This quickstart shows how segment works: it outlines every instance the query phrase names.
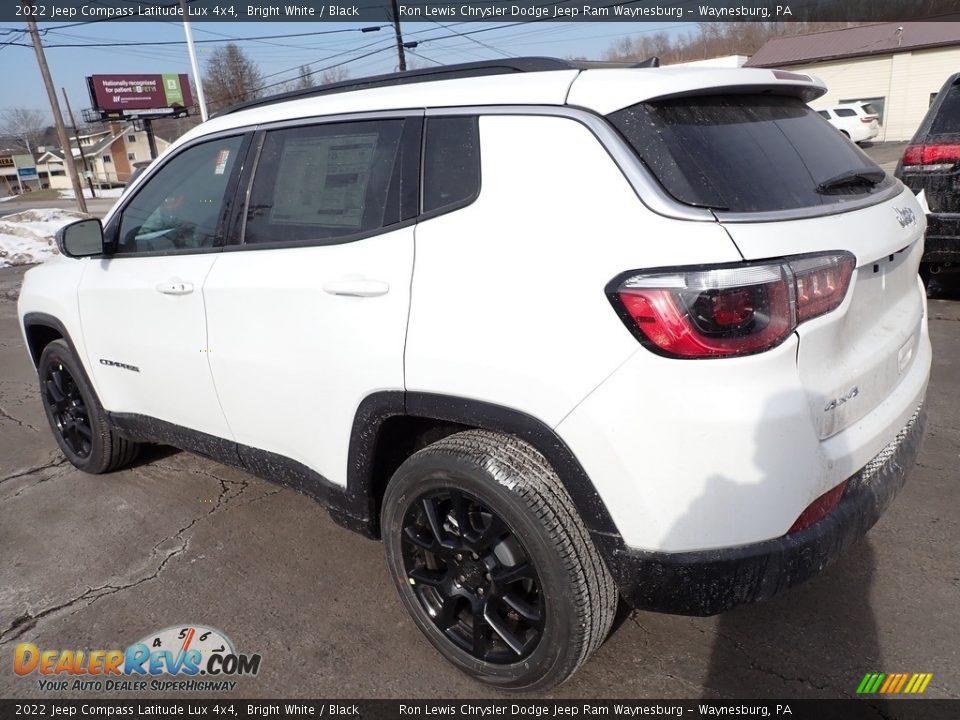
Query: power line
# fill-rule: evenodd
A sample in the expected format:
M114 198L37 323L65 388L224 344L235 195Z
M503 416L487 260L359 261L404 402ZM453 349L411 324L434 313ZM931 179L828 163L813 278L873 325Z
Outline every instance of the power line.
M179 46L187 44L185 40L173 40L169 41L124 42L84 43L66 43L46 44L44 49L59 48L84 48L133 46L137 47L154 46ZM349 28L302 33L269 35L233 38L238 41L252 41L277 38L289 38L338 34L353 32L359 32L363 33L377 31L388 25L359 28ZM215 39L195 40L195 44L206 43L218 43L223 44L225 40ZM12 44L29 47L26 43L10 43Z

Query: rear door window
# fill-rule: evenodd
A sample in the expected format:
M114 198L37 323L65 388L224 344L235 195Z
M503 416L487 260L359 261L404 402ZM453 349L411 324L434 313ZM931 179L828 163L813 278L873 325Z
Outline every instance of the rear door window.
M846 108L839 108L834 111L838 117L856 117L856 111L852 109Z
M613 113L608 117L671 196L686 204L734 212L763 212L822 206L849 201L852 195L862 195L888 187L895 181L798 98L764 95L729 95L688 97L643 103ZM842 176L848 178L866 173L870 183L857 179L837 185L831 182Z
M248 203L243 243L302 242L329 244L343 242L354 236L386 228L400 221L401 181L401 142L405 120L401 119L328 124L269 131L264 139Z

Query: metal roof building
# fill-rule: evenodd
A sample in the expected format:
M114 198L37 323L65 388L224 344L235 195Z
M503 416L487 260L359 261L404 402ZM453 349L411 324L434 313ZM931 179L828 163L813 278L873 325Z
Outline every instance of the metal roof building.
M881 109L883 130L877 141L908 140L917 128L933 98L948 76L960 70L960 15L938 21L870 24L851 28L771 39L746 63L747 67L780 68L817 75L825 81L830 92L812 104L817 109L845 102L868 101Z

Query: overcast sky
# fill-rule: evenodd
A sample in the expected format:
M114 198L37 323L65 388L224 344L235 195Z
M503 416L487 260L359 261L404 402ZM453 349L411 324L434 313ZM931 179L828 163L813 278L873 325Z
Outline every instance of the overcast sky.
M201 66L206 55L235 38L275 35L286 37L257 40L235 40L259 66L268 83L295 78L298 65L311 64L313 71L340 63L354 77L395 71L397 59L392 28L362 34L359 29L372 24L294 22L271 22L193 23ZM407 58L423 66L528 55L600 57L604 50L620 38L661 31L676 33L696 30L696 24L584 22L550 23L539 22L524 25L465 23L404 23L405 40L422 42ZM180 22L100 22L65 28L65 23L45 23L41 25L46 54L57 89L66 88L75 113L91 105L84 78L91 74L191 72L185 44L155 46L139 44L147 42L184 41L184 30ZM0 26L0 62L5 84L0 111L13 107L37 108L49 113L49 106L32 48L8 44L12 42L29 43L29 37L21 35L24 25L8 24ZM81 45L77 47L55 47L59 45ZM307 32L314 35L294 37ZM474 33L465 37L457 33Z

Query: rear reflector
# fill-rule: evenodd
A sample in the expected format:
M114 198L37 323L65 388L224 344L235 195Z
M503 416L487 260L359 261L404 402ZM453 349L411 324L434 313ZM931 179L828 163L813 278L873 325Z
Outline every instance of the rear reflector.
M960 162L960 144L928 144L924 145L909 145L904 152L901 164L915 171L937 171L950 169L955 163Z
M788 531L788 535L798 532L812 525L825 517L836 508L842 498L847 486L847 481L844 482L819 497L805 509Z
M849 252L796 256L779 262L696 268L629 274L608 286L608 296L629 329L647 348L665 356L679 358L711 358L740 356L765 351L783 342L800 323L832 311L841 304L846 294L855 265L855 259Z

